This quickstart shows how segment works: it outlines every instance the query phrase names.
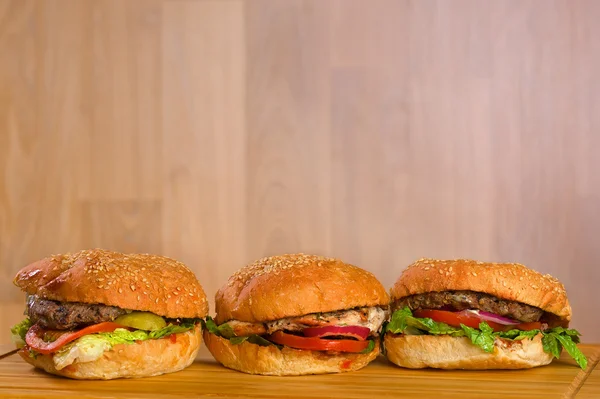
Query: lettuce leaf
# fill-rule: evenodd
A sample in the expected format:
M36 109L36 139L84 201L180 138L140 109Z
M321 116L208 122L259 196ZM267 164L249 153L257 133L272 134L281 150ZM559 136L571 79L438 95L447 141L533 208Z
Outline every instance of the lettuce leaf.
M461 328L453 327L441 322L436 322L429 318L419 318L413 317L411 310L407 307L394 312L389 323L381 331L389 331L396 334L398 333L402 333L413 328L423 332L439 335L465 336L464 332ZM415 330L415 334L411 335L419 335Z
M205 320L202 322L203 328L207 330L211 333L218 336L229 340L231 344L236 345L242 344L243 342L247 342L261 346L275 346L281 349L281 346L269 341L261 336L254 334L247 336L236 336L232 328L226 322L218 326L211 317L207 316Z
M17 324L11 327L10 332L11 330L11 339L14 344L19 348L21 348L26 345L25 340L26 334L32 324L29 318L25 318L24 320Z
M233 337L229 339L232 345L238 345L246 341L260 346L271 346L273 345L278 347L281 348L281 346L277 345L258 335L254 334L252 334L252 335L240 337Z
M571 335L567 334L562 334L552 332L543 335L552 335L558 340L560 344L577 363L582 369L587 369L587 359L585 356L576 345L576 344L573 340Z
M408 306L393 313L389 323L382 329L382 333L389 332L396 334L405 334L416 335L420 334L447 335L458 337L464 336L470 339L472 343L488 353L493 352L495 338L514 340L531 339L538 334L542 334L542 343L544 351L558 358L563 348L564 348L583 370L587 367L587 359L575 344L580 342L579 336L581 335L577 330L558 327L542 331L538 330L523 331L515 329L502 332L496 332L484 321L480 323L478 329L463 325L459 328L450 326L444 323L436 322L429 318L415 318Z
M368 343L369 341L368 347L364 349L364 350L359 353L363 354L367 354L373 351L376 345L375 340L369 340Z
M205 320L202 323L203 327L213 334L227 339L230 339L236 336L232 328L226 323L224 323L219 326L218 327L210 316L207 316Z
M470 339L473 344L479 347L485 351L485 352L492 353L494 348L495 337L493 333L493 329L484 322L479 323L479 329L472 328L465 325L461 324L462 329L467 337Z

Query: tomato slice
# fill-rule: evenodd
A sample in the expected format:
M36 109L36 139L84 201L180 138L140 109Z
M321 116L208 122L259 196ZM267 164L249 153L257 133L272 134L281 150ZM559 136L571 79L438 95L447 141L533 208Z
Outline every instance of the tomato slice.
M278 331L266 337L267 339L275 343L297 349L324 351L332 351L356 353L363 351L369 346L369 341L341 340L334 340L322 339L315 337L304 337L285 333L281 331Z
M461 324L478 329L482 319L474 315L440 310L430 310L417 310L413 312L414 316L420 318L430 318L435 321L444 323L456 327L460 327ZM485 321L495 332L507 330L507 326L497 323L489 321ZM516 326L512 326L512 328L516 328Z
M317 337L322 338L334 336L340 336L356 338L358 340L366 340L371 331L368 327L356 326L324 326L322 327L314 327L306 328L302 330L303 334L307 337Z
M37 324L33 325L28 331L26 335L26 342L29 347L39 353L44 354L49 354L57 351L66 344L73 341L82 336L89 334L103 332L111 332L118 328L127 328L119 324L112 322L103 322L83 328L83 329L75 331L67 331L57 337L57 339L52 342L46 342L41 338L50 330L45 330ZM52 331L52 335L58 332L56 331Z
M538 321L539 322L533 322L521 323L517 325L513 326L509 326L510 328L508 329L516 329L524 331L528 331L537 329L542 330L542 323Z

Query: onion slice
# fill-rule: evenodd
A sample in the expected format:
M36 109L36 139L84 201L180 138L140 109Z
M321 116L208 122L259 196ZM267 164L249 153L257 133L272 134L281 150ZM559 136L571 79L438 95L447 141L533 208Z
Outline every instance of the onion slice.
M323 327L316 327L306 328L302 331L306 337L317 337L321 338L335 336L353 337L359 340L366 340L371 330L367 327L357 326L325 326Z
M475 315L483 320L490 321L500 324L505 325L516 325L521 323L520 321L516 321L496 314L483 311L479 310L465 310L457 313L461 314L470 315Z

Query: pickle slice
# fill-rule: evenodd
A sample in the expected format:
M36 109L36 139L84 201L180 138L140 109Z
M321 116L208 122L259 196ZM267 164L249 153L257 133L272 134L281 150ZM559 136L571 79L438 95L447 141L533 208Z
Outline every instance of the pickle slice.
M125 326L141 330L152 331L159 330L166 327L166 321L161 317L157 315L150 312L132 312L127 314L119 316L114 322Z

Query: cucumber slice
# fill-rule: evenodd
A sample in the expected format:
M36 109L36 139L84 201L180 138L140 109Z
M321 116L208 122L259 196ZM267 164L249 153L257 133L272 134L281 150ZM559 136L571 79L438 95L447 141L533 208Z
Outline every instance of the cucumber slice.
M127 314L119 316L114 322L125 326L141 330L152 331L159 330L166 327L166 321L161 317L157 315L150 312L132 312Z

